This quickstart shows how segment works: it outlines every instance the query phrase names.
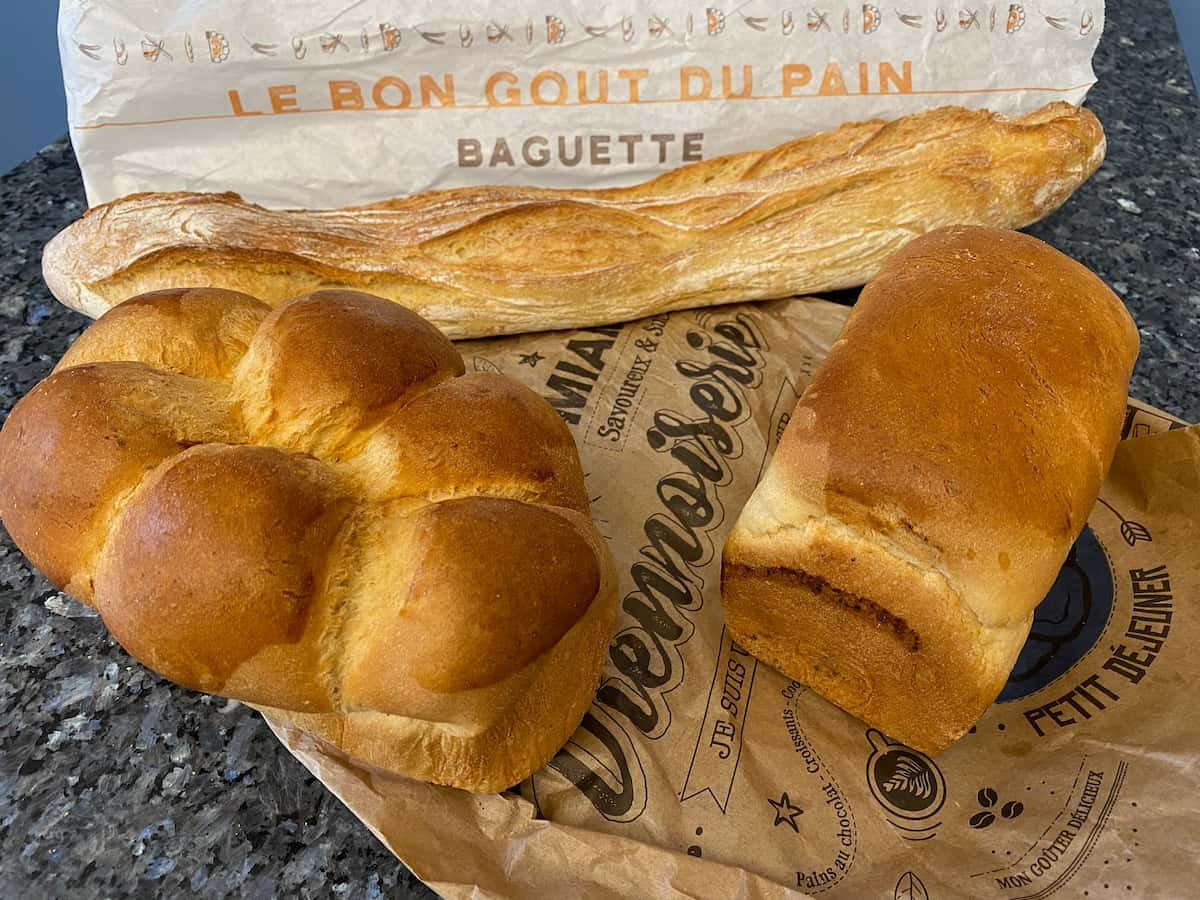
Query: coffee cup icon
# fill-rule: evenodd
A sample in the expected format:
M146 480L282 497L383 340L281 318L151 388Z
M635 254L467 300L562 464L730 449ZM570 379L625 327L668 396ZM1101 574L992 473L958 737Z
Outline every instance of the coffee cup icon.
M891 740L878 730L872 728L865 735L872 748L866 767L867 783L875 799L890 816L909 821L916 821L931 818L939 812L945 802L946 792L945 780L935 763L926 755L903 744Z

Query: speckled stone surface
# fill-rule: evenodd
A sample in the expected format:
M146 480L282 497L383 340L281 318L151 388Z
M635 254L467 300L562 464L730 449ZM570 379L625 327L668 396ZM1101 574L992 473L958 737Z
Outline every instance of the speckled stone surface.
M431 895L399 862L279 745L255 713L242 706L176 688L131 662L90 611L66 599L35 573L0 530L0 898L164 896L362 898ZM1108 26L1095 64L1102 80L1088 100L1109 132L1109 157L1104 167L1060 212L1031 230L1099 272L1123 296L1141 327L1143 349L1131 392L1191 421L1200 421L1200 109L1165 0L1110 2ZM40 251L46 240L81 213L85 200L68 144L59 141L0 180L0 418L51 366L87 321L55 304L40 280Z

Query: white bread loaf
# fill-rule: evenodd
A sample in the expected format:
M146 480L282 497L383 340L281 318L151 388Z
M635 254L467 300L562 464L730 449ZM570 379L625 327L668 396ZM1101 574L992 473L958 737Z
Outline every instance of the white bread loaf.
M736 641L764 660L890 736L928 753L938 753L970 728L1003 687L1029 630L1033 610L1046 594L1094 504L1119 439L1139 336L1120 300L1092 272L1030 236L991 229L958 226L909 242L863 291L839 338L804 392L760 484L741 513L724 547L722 593L726 622Z

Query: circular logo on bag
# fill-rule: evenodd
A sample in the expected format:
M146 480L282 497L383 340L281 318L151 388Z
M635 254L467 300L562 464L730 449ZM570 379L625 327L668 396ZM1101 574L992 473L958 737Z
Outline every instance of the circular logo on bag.
M1065 673L1088 653L1100 637L1109 618L1114 602L1114 587L1112 573L1104 549L1090 528L1086 527L1073 546L1050 591L1036 609L1029 636L1019 655L1013 671L998 698L998 702L1012 701L1031 695Z
M873 751L867 762L867 781L874 798L890 814L906 820L925 819L934 816L945 802L945 781L936 764L926 755L902 744L893 742L874 728L866 734Z

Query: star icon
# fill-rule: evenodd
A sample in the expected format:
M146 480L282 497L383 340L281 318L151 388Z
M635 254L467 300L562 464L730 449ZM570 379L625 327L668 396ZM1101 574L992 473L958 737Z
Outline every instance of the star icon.
M541 353L536 351L529 354L520 354L520 364L534 367L545 358Z
M775 811L774 826L785 824L791 827L794 832L798 833L798 826L795 820L796 816L803 814L803 810L792 804L787 793L783 791L779 801L768 799L768 802Z

